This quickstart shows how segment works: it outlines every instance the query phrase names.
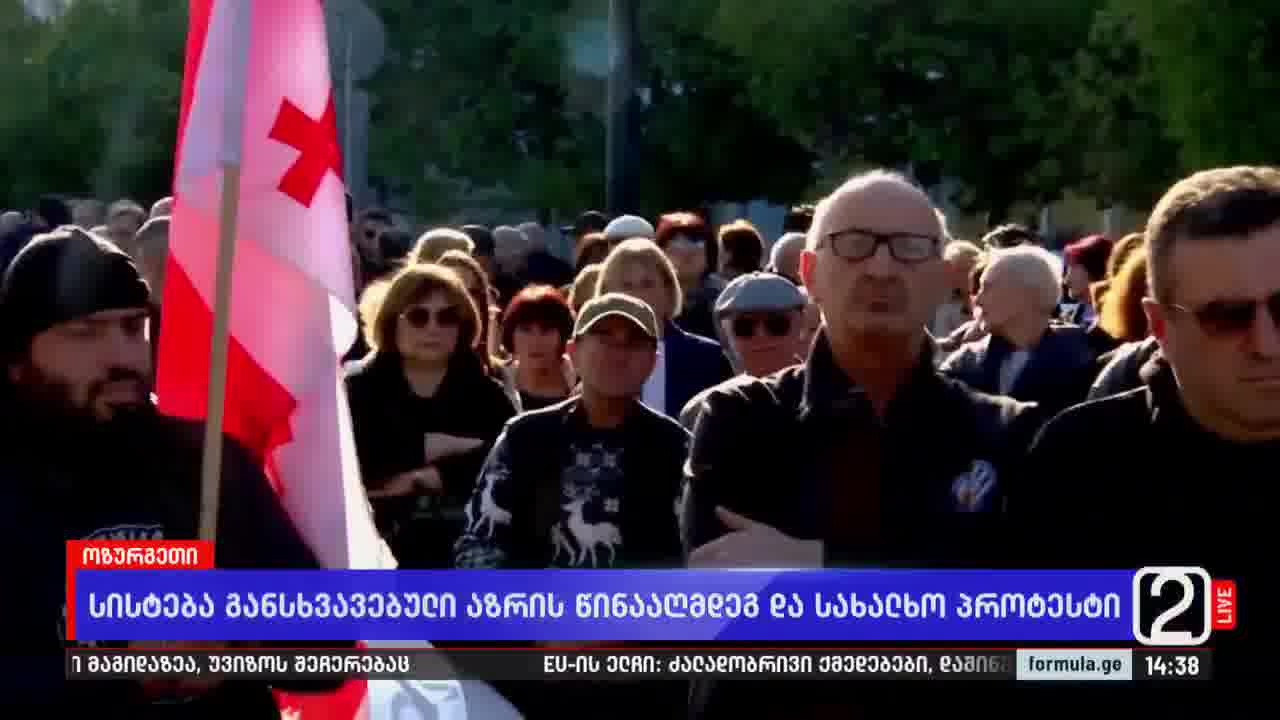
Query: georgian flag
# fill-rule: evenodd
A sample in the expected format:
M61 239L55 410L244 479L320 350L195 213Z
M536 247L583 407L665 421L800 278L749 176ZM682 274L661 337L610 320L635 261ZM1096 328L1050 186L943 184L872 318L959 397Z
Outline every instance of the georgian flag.
M376 532L360 478L339 360L356 338L355 300L323 9L320 0L191 0L176 159L170 251L165 282L157 388L158 407L167 414L196 419L207 418L207 395L224 171L240 167L230 321L224 430L256 454L296 526L326 568L392 568L396 564ZM518 715L486 685L454 684L354 680L333 694L278 696L281 709L299 720L367 718L506 718Z

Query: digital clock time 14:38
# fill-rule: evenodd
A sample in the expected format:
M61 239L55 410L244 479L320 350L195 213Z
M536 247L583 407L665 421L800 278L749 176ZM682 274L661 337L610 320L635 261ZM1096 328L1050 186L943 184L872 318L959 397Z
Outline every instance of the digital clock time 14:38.
M1200 673L1200 659L1196 655L1150 654L1145 657L1148 677L1197 677Z

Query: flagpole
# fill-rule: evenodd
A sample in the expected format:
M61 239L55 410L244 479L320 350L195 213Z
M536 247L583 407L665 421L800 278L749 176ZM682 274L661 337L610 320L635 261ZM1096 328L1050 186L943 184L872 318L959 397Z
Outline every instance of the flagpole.
M226 164L223 170L213 325L210 352L210 371L202 464L199 539L211 542L216 541L221 478L221 466L229 342L229 326L240 179L240 165Z

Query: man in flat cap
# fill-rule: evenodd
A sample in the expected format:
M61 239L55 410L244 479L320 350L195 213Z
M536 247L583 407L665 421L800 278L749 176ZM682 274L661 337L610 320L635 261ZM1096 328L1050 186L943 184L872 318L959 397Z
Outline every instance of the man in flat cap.
M754 272L741 275L728 284L717 300L713 312L721 343L737 374L755 377L762 377L801 362L807 350L806 341L809 336L805 311L809 302L805 293L796 285L781 275L767 272ZM710 388L694 396L681 411L680 422L687 429L692 430L700 407Z

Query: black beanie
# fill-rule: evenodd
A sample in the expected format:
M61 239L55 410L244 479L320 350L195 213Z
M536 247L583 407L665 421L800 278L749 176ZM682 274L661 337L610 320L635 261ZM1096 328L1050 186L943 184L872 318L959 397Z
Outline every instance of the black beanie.
M33 337L55 325L106 310L149 307L150 292L131 257L114 246L76 227L65 227L35 238L19 252L6 271L0 289L0 329L5 357L10 358L25 351Z

